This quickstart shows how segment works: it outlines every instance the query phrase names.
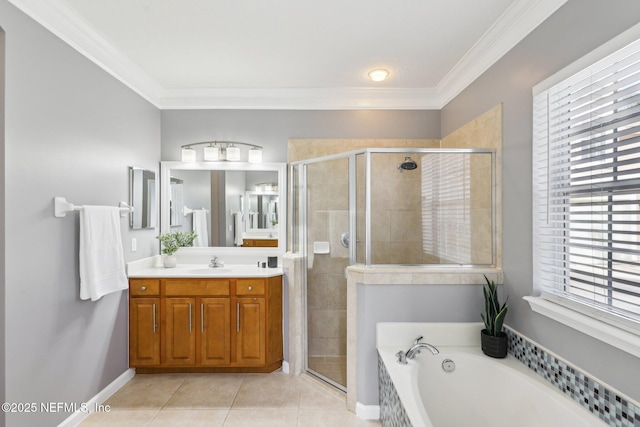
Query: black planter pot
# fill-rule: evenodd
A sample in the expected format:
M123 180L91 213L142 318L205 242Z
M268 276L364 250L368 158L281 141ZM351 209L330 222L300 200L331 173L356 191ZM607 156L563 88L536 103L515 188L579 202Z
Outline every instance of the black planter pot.
M502 331L498 337L489 335L484 328L481 332L481 347L484 354L491 357L498 358L502 358L506 357L508 348L508 339L507 335Z

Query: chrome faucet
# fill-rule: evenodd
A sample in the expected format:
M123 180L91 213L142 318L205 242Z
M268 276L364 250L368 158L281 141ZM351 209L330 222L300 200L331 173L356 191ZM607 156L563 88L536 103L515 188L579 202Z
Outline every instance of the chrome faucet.
M414 358L416 354L419 354L421 349L425 348L431 351L432 354L435 355L439 353L439 350L434 346L430 344L419 342L423 337L422 335L415 339L413 344L410 349L405 352L400 350L396 355L398 358L397 362L400 364L406 365L408 360L410 360Z
M224 266L224 262L221 261L216 255L212 256L209 266L211 268L223 267Z

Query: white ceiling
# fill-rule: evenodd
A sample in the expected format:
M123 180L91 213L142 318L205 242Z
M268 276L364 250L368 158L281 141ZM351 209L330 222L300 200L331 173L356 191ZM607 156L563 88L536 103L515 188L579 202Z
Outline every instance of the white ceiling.
M160 108L266 108L321 109L366 108L416 109L441 108L567 0L420 0L327 0L320 2L297 0L90 0L9 0L15 5ZM381 83L371 82L366 75L372 68L387 68L390 72L389 80Z

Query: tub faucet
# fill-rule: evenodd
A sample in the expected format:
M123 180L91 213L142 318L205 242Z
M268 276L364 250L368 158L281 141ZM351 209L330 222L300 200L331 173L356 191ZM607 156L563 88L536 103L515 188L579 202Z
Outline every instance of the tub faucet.
M425 348L429 349L433 355L435 355L439 353L438 349L432 345L427 343L417 343L408 350L406 354L406 358L409 359L413 359L420 351L420 349Z
M410 349L405 352L400 350L396 355L398 358L397 362L400 364L406 365L408 360L410 360L414 358L416 354L419 354L422 348L426 348L430 350L433 355L439 354L439 350L434 346L430 344L426 343L421 343L420 340L424 337L420 336L415 339L413 344Z
M212 256L209 266L211 268L222 267L224 266L224 262L221 261L216 255Z

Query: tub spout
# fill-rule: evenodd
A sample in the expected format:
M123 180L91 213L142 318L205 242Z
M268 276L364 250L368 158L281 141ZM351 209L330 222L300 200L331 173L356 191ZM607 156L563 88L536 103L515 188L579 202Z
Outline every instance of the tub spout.
M410 360L414 358L416 354L420 353L420 349L426 348L426 349L430 350L433 355L439 354L439 350L434 346L430 344L426 343L421 343L419 342L415 344L406 352L405 358Z

